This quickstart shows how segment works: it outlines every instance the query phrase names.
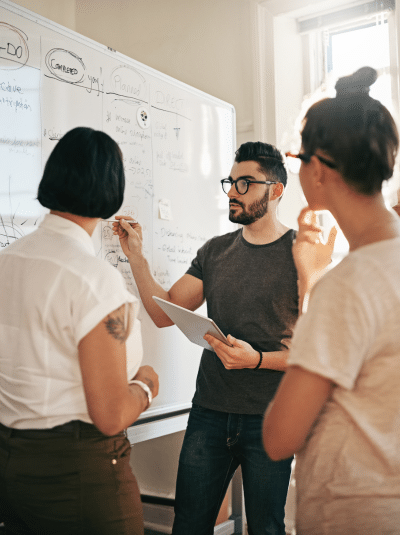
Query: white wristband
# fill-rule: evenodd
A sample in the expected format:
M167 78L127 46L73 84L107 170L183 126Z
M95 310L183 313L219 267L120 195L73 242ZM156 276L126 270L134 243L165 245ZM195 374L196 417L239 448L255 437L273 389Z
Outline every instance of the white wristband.
M151 390L147 384L142 381L138 380L132 380L128 383L131 384L136 384L140 386L146 393L148 397L148 401L149 401L147 406L146 409L149 408L152 402L152 394Z

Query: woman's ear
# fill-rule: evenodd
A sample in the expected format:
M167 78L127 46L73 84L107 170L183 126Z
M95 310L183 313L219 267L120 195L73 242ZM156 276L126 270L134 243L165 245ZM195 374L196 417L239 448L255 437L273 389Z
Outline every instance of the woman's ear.
M323 184L325 180L325 170L324 166L320 160L314 155L312 157L311 155L310 164L309 162L310 167L309 171L311 172L311 175L315 186L319 186Z

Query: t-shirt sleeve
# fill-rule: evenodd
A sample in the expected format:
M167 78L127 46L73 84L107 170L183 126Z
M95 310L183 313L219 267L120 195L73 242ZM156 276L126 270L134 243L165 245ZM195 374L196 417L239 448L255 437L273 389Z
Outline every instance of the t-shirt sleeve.
M206 254L210 241L209 239L197 252L196 257L192 260L191 265L185 273L195 277L203 281L203 272L204 262Z
M328 274L316 285L311 294L307 312L300 317L296 325L292 342L288 364L300 366L307 370L320 375L347 389L352 389L370 348L373 329L371 318L359 292L355 292L349 284L337 277Z
M72 316L74 328L75 341L78 345L80 340L86 336L100 321L113 311L126 304L134 308L133 315L136 316L139 305L136 297L128 291L122 276L114 267L104 262L98 269L94 276L86 279L81 279L80 285L79 298L75 292L72 304ZM125 313L128 314L128 308Z

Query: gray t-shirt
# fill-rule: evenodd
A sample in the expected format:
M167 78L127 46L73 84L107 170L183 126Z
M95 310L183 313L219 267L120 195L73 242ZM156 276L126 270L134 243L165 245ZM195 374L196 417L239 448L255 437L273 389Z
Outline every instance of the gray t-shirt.
M284 338L290 338L298 316L298 303L297 274L292 254L292 244L295 237L295 230L290 230L277 240L266 245L255 245L248 242L242 237L242 229L211 239L200 248L187 273L203 281L204 293L207 303L208 316L213 319L225 335L230 334L236 338L248 342L253 348L266 352L286 349L280 341ZM268 404L272 399L284 372L265 369L254 370L250 369L227 370L213 351L204 350L201 360L193 402L199 405L210 409L241 414L263 414Z

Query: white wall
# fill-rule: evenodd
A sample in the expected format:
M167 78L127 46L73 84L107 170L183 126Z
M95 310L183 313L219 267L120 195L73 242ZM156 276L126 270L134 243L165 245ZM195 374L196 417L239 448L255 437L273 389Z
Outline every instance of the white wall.
M251 10L255 0L95 0L16 0L16 3L90 38L203 91L234 105L236 110L239 135L249 132L247 140L253 137L253 51Z
M289 15L274 16L274 47L275 69L275 84L278 89L275 93L276 135L276 145L285 152L289 150L298 151L300 147L300 138L297 124L303 98L303 71L302 40L297 31L297 26L295 18ZM305 205L298 176L289 173L287 187L279 208L279 214L282 221L291 228L297 228L297 217L301 209Z
M250 2L241 0L118 0L111 2L107 0L98 0L91 2L84 0L76 0L76 28L78 32L103 43L139 61L203 91L235 105L238 125L248 121L253 109L252 92L252 50L250 20Z
M75 31L75 26L76 4L75 0L12 0L14 3L19 5L53 21L70 29Z

